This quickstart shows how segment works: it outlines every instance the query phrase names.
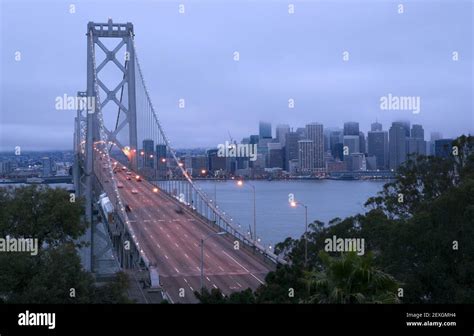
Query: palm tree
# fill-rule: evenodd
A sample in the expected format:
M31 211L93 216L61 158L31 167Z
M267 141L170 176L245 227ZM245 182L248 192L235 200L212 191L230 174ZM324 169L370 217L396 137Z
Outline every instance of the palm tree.
M370 252L364 256L357 256L355 252L351 252L343 254L339 257L331 257L326 252L320 251L319 256L322 261L322 267L321 271L306 271L302 281L308 286L309 296L305 303L400 303L397 293L400 284L390 275L383 272L375 267L373 261L373 256Z

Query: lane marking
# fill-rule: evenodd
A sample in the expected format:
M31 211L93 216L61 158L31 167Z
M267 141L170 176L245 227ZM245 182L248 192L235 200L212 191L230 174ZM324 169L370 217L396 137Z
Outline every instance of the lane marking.
M240 287L242 287L242 285L238 282L235 283Z
M252 276L262 284L264 284L264 282L262 281L253 274L251 273L249 274Z
M166 257L164 258L169 259L167 255L164 256Z
M189 259L189 257L185 252L184 256L185 254L185 257Z
M222 271L224 271L224 269L220 266L217 267Z
M174 243L177 248L179 248L179 245L176 243Z
M230 258L241 267L247 272L250 273L250 271L242 265L235 259L223 250L221 251Z
M215 289L219 289L218 288L214 283L213 286Z
M179 271L175 266L174 268L177 273L181 273Z

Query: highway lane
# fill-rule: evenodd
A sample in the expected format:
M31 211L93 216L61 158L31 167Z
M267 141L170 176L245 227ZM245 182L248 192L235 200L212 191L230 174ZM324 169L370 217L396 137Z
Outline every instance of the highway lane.
M186 212L179 214L175 212L175 202L171 200L161 192L153 193L154 186L145 180L138 182L134 179L127 181L125 172L120 171L115 174L117 181L121 182L124 187L119 189L124 202L130 206L132 210L129 214L132 226L137 233L138 239L150 261L158 267L162 283L173 302L191 303L197 301L192 292L200 289L200 239L215 231L192 215ZM270 271L270 267L251 255L251 253L243 249L235 250L231 239L220 236L214 236L205 241L204 268L204 285L208 288L220 288L225 295L248 288L256 289L262 283L266 274ZM131 189L135 189L139 192L133 195Z

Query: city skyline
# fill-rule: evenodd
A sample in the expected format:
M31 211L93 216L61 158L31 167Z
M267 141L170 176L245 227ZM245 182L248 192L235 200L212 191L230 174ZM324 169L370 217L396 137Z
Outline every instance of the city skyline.
M213 147L229 139L229 132L235 140L257 132L258 120L270 120L274 125L288 123L299 126L315 121L328 127L339 127L346 121L357 120L365 134L374 120L386 125L397 119L409 119L412 124L422 124L427 134L440 130L445 138L473 133L472 72L472 4L468 2L447 5L444 1L436 4L405 4L405 13L398 13L397 4L368 2L369 12L361 5L347 2L325 3L296 3L294 14L289 14L285 3L272 2L222 5L207 1L187 6L184 14L179 13L178 4L141 2L142 7L120 2L111 9L107 1L95 4L78 0L75 13L70 13L69 4L44 5L33 10L34 2L2 1L2 34L0 136L0 151L13 151L17 145L26 150L62 150L72 148L73 120L76 111L55 110L55 99L66 94L74 97L78 88L85 87L85 26L88 21L106 22L109 16L116 22L134 22L151 96L156 103L159 116L166 128L175 148ZM422 108L417 112L382 109L380 100L387 95L395 95L420 98ZM47 32L56 28L56 22L62 22L61 31L51 37ZM42 45L21 43L29 39L40 40ZM180 99L186 99L186 108L180 109L178 105ZM265 26L261 26L261 17L265 17ZM21 53L21 60L16 60L17 52ZM16 34L7 34L13 27ZM291 98L295 107L289 108ZM312 43L305 36L313 36ZM236 50L240 60L235 61ZM423 22L417 20L422 14ZM458 59L453 61L455 51Z

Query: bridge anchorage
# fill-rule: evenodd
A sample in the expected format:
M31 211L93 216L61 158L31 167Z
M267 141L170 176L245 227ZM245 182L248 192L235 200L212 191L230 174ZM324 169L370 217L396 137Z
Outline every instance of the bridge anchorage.
M109 19L107 23L89 22L87 26L87 90L78 92L78 99L87 99L94 102L93 108L88 104L81 104L75 119L74 147L75 153L74 180L77 192L86 199L86 219L92 224L85 237L91 244L86 268L95 273L98 278L107 277L122 268L143 284L140 295L144 302L158 302L163 298L173 302L193 303L197 301L193 293L204 287L221 289L224 294L249 288L255 289L262 283L266 274L284 261L240 230L231 218L215 205L214 201L196 185L175 152L159 120L144 79L134 40L134 28L132 23L118 24Z

